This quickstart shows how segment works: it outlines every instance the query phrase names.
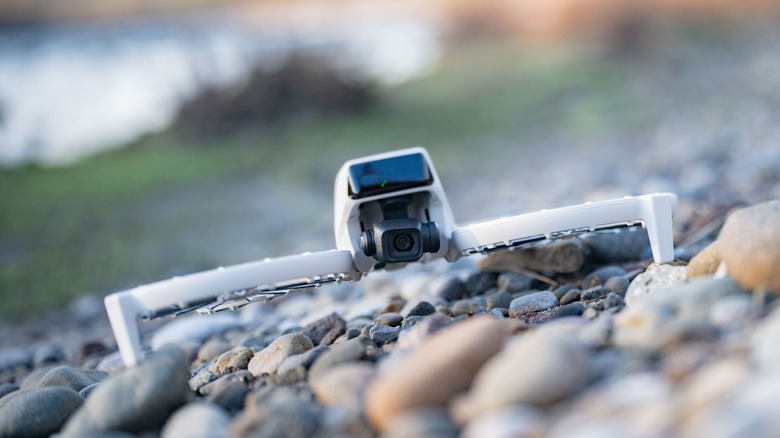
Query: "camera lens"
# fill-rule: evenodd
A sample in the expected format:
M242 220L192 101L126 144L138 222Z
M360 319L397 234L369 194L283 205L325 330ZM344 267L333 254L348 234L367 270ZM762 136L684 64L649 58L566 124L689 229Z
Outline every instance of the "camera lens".
M393 242L393 246L396 251L401 252L406 252L410 251L413 247L413 240L411 234L399 234L394 237Z

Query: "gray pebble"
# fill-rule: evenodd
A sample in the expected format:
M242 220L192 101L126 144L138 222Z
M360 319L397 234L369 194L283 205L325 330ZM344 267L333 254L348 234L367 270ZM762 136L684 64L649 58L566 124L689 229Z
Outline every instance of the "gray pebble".
M207 362L230 350L231 349L230 344L220 339L216 338L212 338L206 342L201 347L198 352L197 359L200 362Z
M487 305L487 310L491 310L497 308L509 308L512 299L511 295L506 291L502 290L498 292L488 296L486 301Z
M310 339L313 345L331 345L335 339L344 334L347 328L347 322L335 312L323 318L309 324L301 330L301 333Z
M575 284L571 283L567 283L558 287L552 291L555 296L560 300L563 296L571 290L575 289L579 290L579 287Z
M347 362L311 377L308 382L316 398L324 405L339 405L354 411L360 411L364 392L367 385L374 373L374 366L371 362L361 361L357 362Z
M383 325L373 325L369 332L370 339L380 346L393 342L397 339L400 330L398 327L394 327Z
M62 349L57 344L45 344L35 349L32 359L34 368L46 365L54 364L65 360L65 355Z
M617 294L622 298L625 297L626 292L630 284L630 283L627 277L623 275L619 276L610 277L604 284L605 289L606 289Z
M193 377L189 379L188 384L192 391L198 392L203 386L217 379L217 376L212 373L207 367L205 367L198 371Z
M450 312L453 316L470 315L487 310L487 299L483 296L478 296L470 299L456 301L450 308Z
M84 400L77 392L69 388L59 387L50 387L41 389L27 391L5 402L0 410L0 436L7 437L24 437L49 436L59 431L71 415L80 408Z
M556 317L575 316L580 316L585 310L585 305L581 302L573 302L568 304L560 306L557 310L555 315Z
M623 230L619 232L609 233L593 233L582 236L582 239L590 251L590 255L595 258L609 262L621 262L639 260L643 258L645 253L649 250L650 245L647 233L644 229L639 230Z
M38 388L53 387L64 387L72 389L77 392L92 384L100 382L108 378L108 374L104 372L95 370L84 370L64 365L53 368L45 374L38 384Z
M32 362L32 355L29 349L20 347L12 347L0 350L0 372L12 370L19 367L28 368Z
M209 366L209 370L216 376L219 377L240 370L246 370L254 354L251 349L239 347L221 354L215 362Z
M94 383L82 389L78 392L84 399L87 399L91 393L101 385L101 383Z
M396 327L400 326L403 320L403 316L397 313L391 313L387 313L379 315L374 319L374 323L377 324L385 325L389 326Z
M435 407L423 407L404 412L394 417L387 431L383 433L382 438L428 437L435 438L454 438L458 436L458 428L447 413L446 409Z
M304 388L286 387L271 387L269 391L254 391L247 399L247 409L239 414L231 424L229 432L230 436L247 436L264 438L281 437L306 437L313 436L320 426L319 411L310 392Z
M366 356L370 347L376 348L376 344L368 338L361 336L340 344L332 345L329 350L321 354L312 364L309 371L309 377L313 376L339 364L345 362L363 360Z
M15 391L19 390L19 388L17 385L10 383L2 383L4 384L0 384L0 399L6 395Z
M599 299L607 295L608 291L604 287L600 286L595 286L588 289L584 290L580 293L580 300L585 301L590 301L594 300Z
M313 344L311 340L304 335L297 333L289 333L281 336L275 340L267 347L261 351L255 354L249 363L248 368L256 377L266 373L270 374L275 373L278 368L285 359L292 355L302 353L313 348Z
M609 292L605 299L603 303L603 309L615 308L619 308L624 306L624 301L620 295L614 292Z
M534 279L523 274L514 272L502 272L497 279L497 289L500 291L512 293L523 291L531 289Z
M490 289L497 287L498 274L491 272L478 272L470 275L465 284L466 289L468 296L473 296L481 294Z
M597 286L603 286L609 278L617 276L626 276L626 270L618 266L605 266L594 271L585 276L582 283L582 289L588 289Z
M434 295L448 301L457 300L463 298L467 295L466 285L461 279L455 276L450 276L436 287L433 292Z
M424 316L407 316L403 321L401 325L401 330L408 330L410 329L419 323L426 319L426 317Z
M329 346L320 346L312 348L312 349L300 354L290 356L279 366L277 373L281 375L285 374L296 368L301 367L305 370L308 370L314 362L320 355L329 350Z
M161 438L211 438L228 437L231 418L227 411L220 407L210 403L196 402L187 405L176 411L166 423L162 430Z
M580 299L581 291L578 289L569 289L560 299L560 304L563 305L569 304L579 300Z
M509 309L510 317L516 318L531 313L544 310L558 305L558 301L553 293L546 291L544 292L539 292L515 298L511 303Z
M416 316L425 316L430 314L435 313L436 309L433 305L426 301L421 301L406 313L406 318Z
M205 396L210 396L222 391L224 387L229 386L233 382L238 382L246 386L252 381L254 380L254 376L247 370L242 370L229 374L225 375L207 384L200 388L199 393Z

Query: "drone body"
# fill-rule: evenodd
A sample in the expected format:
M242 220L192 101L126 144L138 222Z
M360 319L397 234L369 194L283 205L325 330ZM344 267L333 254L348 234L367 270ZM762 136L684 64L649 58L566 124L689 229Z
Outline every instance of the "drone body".
M515 247L538 241L598 230L643 225L647 230L655 263L673 261L672 216L676 206L676 196L670 192L596 202L485 221L458 228L440 182L426 149L412 148L350 160L342 166L337 175L334 190L334 227L337 249L246 263L164 280L106 296L105 304L123 362L130 367L144 358L138 328L138 320L195 311L208 314L223 310L234 310L244 305L327 283L358 280L371 269L394 269L416 261L426 262L438 258L454 261L462 256Z

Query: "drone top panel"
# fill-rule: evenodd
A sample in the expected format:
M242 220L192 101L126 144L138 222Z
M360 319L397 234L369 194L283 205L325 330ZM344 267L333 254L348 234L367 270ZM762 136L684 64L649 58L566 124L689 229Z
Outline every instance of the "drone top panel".
M423 155L418 153L406 155L352 165L349 169L349 182L350 198L359 199L416 187L430 185L434 180Z

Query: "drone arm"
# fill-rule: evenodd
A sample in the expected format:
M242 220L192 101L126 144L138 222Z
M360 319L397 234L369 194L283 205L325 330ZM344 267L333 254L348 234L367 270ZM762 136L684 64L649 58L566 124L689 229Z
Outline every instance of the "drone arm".
M612 228L632 226L639 222L647 229L654 259L658 264L672 261L674 257L672 226L672 215L676 207L677 196L668 192L655 194L589 203L519 215L478 223L455 229L452 234L452 243L460 254L484 253L497 249L513 247L537 241L566 235Z

